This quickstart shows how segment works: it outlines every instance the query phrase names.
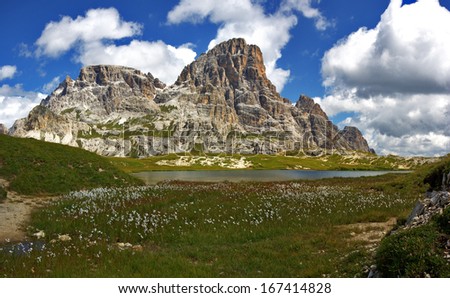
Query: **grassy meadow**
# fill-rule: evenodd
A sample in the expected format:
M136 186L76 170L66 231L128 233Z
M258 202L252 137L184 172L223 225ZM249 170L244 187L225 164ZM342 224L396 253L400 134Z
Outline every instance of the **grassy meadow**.
M356 277L367 276L367 266L374 264L377 245L386 228L386 222L404 221L414 205L427 189L438 187L442 171L450 170L450 156L437 164L427 165L410 174L346 179L340 178L312 181L298 181L275 183L202 183L170 182L147 186L124 172L155 169L157 160L177 159L177 156L156 157L151 159L106 159L80 149L32 140L18 139L0 135L0 177L8 182L0 191L0 205L11 192L28 195L61 195L58 199L46 206L36 209L23 228L27 230L28 240L18 243L0 241L0 277ZM328 160L299 157L277 157L255 156L246 158L251 160L255 168L270 168L298 166L313 168L313 163L331 167L341 167L343 157L327 156ZM376 160L384 163L391 157ZM375 161L367 162L376 168ZM188 169L197 169L195 165Z
M370 241L360 241L352 239L354 233L365 233L366 231L346 229L345 225L357 223L385 221L392 217L406 217L418 195L405 190L399 192L394 182L403 178L399 176L389 175L379 177L352 179L333 179L317 181L275 183L188 183L174 182L157 185L120 188L100 188L69 193L52 205L35 213L28 229L30 234L43 230L46 236L31 243L4 246L0 256L0 275L7 277L324 277L343 277L364 276L364 266L369 265L373 256L374 246ZM71 241L59 241L60 235L69 235Z

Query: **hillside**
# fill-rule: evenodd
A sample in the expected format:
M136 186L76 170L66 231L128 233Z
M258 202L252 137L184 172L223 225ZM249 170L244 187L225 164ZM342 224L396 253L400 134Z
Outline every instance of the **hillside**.
M49 195L65 193L69 191L98 187L135 185L141 182L119 170L108 161L93 153L77 148L29 139L14 138L6 135L0 135L0 178L8 181L9 186L7 190L29 195L34 194L44 194Z
M376 254L377 271L373 273L385 277L450 277L450 182L447 178L450 174L450 154L440 161L423 167L409 176L406 186L428 191L426 195L422 195L409 216L383 239Z

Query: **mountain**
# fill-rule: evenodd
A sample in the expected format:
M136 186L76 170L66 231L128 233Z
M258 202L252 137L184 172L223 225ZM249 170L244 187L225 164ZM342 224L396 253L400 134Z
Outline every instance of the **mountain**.
M174 85L167 86L153 76L128 67L99 65L84 67L75 81L68 77L25 118L17 120L9 132L13 136L29 137L76 146L107 156L141 156L198 151L210 153L274 154L292 152L316 155L326 153L344 154L351 151L372 152L358 128L349 127L339 130L328 118L325 112L312 99L302 95L294 106L288 99L281 97L266 75L262 52L256 45L248 45L244 39L232 39L218 45L184 68Z

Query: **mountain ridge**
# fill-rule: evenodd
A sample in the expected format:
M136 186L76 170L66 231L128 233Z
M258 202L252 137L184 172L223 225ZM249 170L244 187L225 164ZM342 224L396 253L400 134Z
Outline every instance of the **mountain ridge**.
M129 67L101 65L83 67L75 80L68 77L25 118L17 120L9 132L13 136L28 137L80 147L106 156L147 156L171 153L184 153L194 151L209 153L278 154L285 152L296 152L314 155L335 153L345 154L351 151L372 152L358 128L348 127L341 130L329 120L325 112L309 97L301 95L295 106L287 99L282 97L267 77L261 50L255 45L248 45L244 39L238 38L221 43L185 67L174 84L167 86L149 73L145 74Z

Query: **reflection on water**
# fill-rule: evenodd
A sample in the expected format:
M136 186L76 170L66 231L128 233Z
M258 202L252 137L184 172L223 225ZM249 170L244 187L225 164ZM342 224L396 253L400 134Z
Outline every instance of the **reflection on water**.
M299 170L235 170L215 171L208 170L204 171L149 171L132 174L149 184L154 184L168 180L208 182L215 182L228 181L232 182L251 181L269 182L272 181L289 181L303 179L307 179L311 180L338 177L346 177L351 178L358 177L382 175L388 173L408 173L404 171L321 171Z

